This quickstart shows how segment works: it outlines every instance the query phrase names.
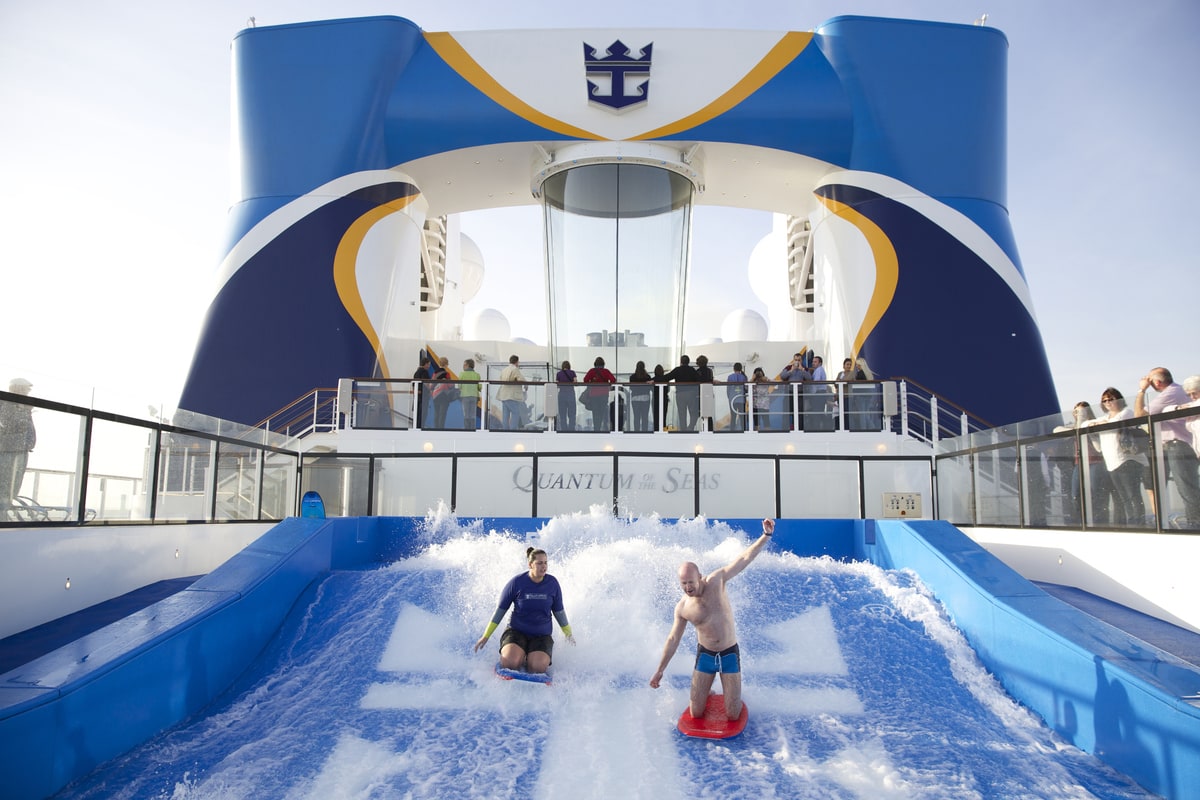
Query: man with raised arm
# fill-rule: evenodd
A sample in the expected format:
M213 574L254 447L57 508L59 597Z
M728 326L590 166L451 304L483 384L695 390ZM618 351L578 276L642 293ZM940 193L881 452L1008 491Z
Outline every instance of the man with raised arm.
M708 696L716 674L720 672L726 712L729 719L737 719L742 712L740 661L734 617L725 585L748 566L764 548L774 531L774 520L765 518L762 523L763 534L731 563L703 576L694 562L686 562L679 567L679 580L684 595L675 607L672 627L666 641L660 663L650 682L651 688L658 688L667 665L675 653L689 621L696 627L698 646L692 680L689 710L693 717L700 719L704 717Z

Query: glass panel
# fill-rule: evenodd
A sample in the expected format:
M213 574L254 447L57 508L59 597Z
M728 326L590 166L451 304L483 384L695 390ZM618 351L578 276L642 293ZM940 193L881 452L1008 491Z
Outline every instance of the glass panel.
M975 525L971 465L974 458L970 454L937 459L938 517L956 525Z
M881 431L883 427L883 416L882 387L880 383L860 382L851 382L846 385L847 419L848 431Z
M376 462L374 514L386 516L422 516L441 505L450 506L453 472L453 461L450 456L442 457L402 458L379 458Z
M750 403L750 416L753 429L760 432L778 432L787 431L791 429L789 384L767 381L759 381L748 384Z
M457 462L456 513L460 516L513 517L532 517L533 462L531 457L486 458L460 457Z
M977 453L975 470L976 480L976 492L977 524L990 525L1019 526L1021 522L1021 511L1019 499L1016 451L1016 446Z
M160 436L162 441L157 485L158 489L155 517L157 521L174 520L208 520L212 497L208 493L210 471L215 442L206 438L179 433L163 432Z
M802 417L801 421L802 429L808 432L830 432L837 429L837 407L836 396L831 390L833 385L821 383L806 383L800 388Z
M857 460L781 459L780 464L781 506L780 513L783 518L813 519L818 518L860 518L860 486Z
M1033 527L1061 526L1078 523L1077 505L1073 506L1071 494L1071 479L1073 468L1073 440L1053 439L1029 444L1022 446L1022 493L1025 525ZM1064 442L1067 446L1065 462L1062 447Z
M741 433L747 429L746 408L746 392L745 383L727 383L728 374L732 371L732 364L712 364L716 378L713 396L713 431L723 433Z
M1081 492L1079 503L1082 507L1085 515L1085 522L1088 527L1108 527L1123 512L1117 504L1115 489L1103 460L1100 448L1100 434L1093 432L1083 432L1080 437L1080 455L1076 478L1077 491Z
M738 459L704 458L701 462L701 480L700 513L708 517L752 518L774 516L776 488L774 459Z
M619 394L613 386L606 384L591 383L580 389L581 404L577 413L576 430L604 433L614 430L614 426L628 426L630 418L627 411L618 408L617 397L624 398L624 391ZM616 418L619 413L621 418Z
M1107 508L1108 526L1118 528L1143 528L1153 525L1153 495L1147 492L1150 475L1148 455L1131 458L1121 453L1123 432L1142 427L1129 423L1087 432L1084 437L1104 470L1089 466L1087 486L1089 491L1088 495L1096 525L1103 525L1098 520L1103 517Z
M107 521L126 520L149 520L149 512L144 478L152 461L156 435L154 429L95 419L92 427L86 500L87 510L86 519L94 518Z
M352 405L353 415L352 426L356 428L373 429L407 429L411 423L413 392L411 382L384 381L355 381L353 391ZM428 403L430 391L426 385L424 393Z
M359 516L368 514L368 484L370 476L370 460L366 458L355 458L331 456L305 456L303 463L303 477L301 492L316 491L321 495L328 516Z
M510 417L506 421L504 413L504 402L499 398L506 384L499 378L509 365L507 360L503 363L490 363L486 365L486 393L487 399L485 413L486 429L495 431L518 430L527 432L544 431L550 426L545 414L546 391L544 385L550 378L550 368L546 362L520 362L518 366L525 380L516 385L520 392L520 398L510 398ZM430 417L432 423L432 411Z
M219 520L258 520L258 466L262 452L254 448L226 443L220 443L218 449L215 518Z
M638 516L653 514L668 518L690 518L696 515L694 459L690 457L642 457L625 455L619 459L620 481L617 507L621 515Z
M541 456L539 460L537 507L538 516L549 516L587 511L595 504L607 509L611 508L614 496L612 482L613 456L591 458L581 457L555 457Z
M261 506L259 519L268 520L280 520L295 513L297 466L298 458L294 455L265 451L264 456L264 464L262 478L263 487L261 495Z
M693 188L687 179L671 171L643 165L609 163L578 167L553 175L543 184L551 361L556 364L568 359L578 367L592 364L597 354L604 357L608 368L616 374L630 374L637 360L672 365L682 347L687 257Z

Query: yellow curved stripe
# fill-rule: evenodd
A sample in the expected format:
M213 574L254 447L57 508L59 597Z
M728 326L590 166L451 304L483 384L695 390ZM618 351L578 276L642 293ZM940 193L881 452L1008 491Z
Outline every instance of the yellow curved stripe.
M866 314L854 339L852 350L856 359L864 342L879 322L894 297L898 281L898 260L894 248L885 233L871 220L850 206L829 198L817 195L819 201L835 215L855 226L864 235L873 254L876 275L875 284Z
M359 250L367 233L379 220L404 208L415 200L420 194L414 194L378 206L359 217L349 226L339 242L334 258L333 270L336 289L341 302L370 343L379 362L382 376L386 378L389 374L379 335L372 326L357 284L356 267Z
M604 137L544 114L518 98L505 88L480 66L453 37L449 32L425 32L425 39L448 65L476 88L507 110L532 123L564 135L583 139L604 140Z
M760 88L794 60L808 46L813 33L789 32L770 50L766 56L736 84L718 98L700 110L677 121L634 137L633 140L655 139L675 134L706 122L728 111Z

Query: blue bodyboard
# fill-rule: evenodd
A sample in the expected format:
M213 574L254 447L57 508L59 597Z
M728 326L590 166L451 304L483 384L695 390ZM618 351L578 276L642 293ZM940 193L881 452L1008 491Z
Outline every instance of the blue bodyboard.
M551 685L552 681L550 673L532 673L519 670L511 670L503 667L497 662L495 669L496 675L502 679L507 680L519 680L547 685Z

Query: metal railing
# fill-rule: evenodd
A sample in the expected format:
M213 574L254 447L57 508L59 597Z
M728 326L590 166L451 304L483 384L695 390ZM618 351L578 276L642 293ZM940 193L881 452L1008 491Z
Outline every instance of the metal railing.
M709 384L665 384L622 382L614 384L561 384L539 381L506 384L499 381L421 381L393 379L352 380L344 393L324 388L299 399L268 421L271 429L300 435L345 427L362 430L476 430L563 433L616 433L683 432L732 433L806 431L892 431L929 443L985 429L988 424L911 381L713 383ZM507 387L518 392L516 425L505 426L501 393Z

